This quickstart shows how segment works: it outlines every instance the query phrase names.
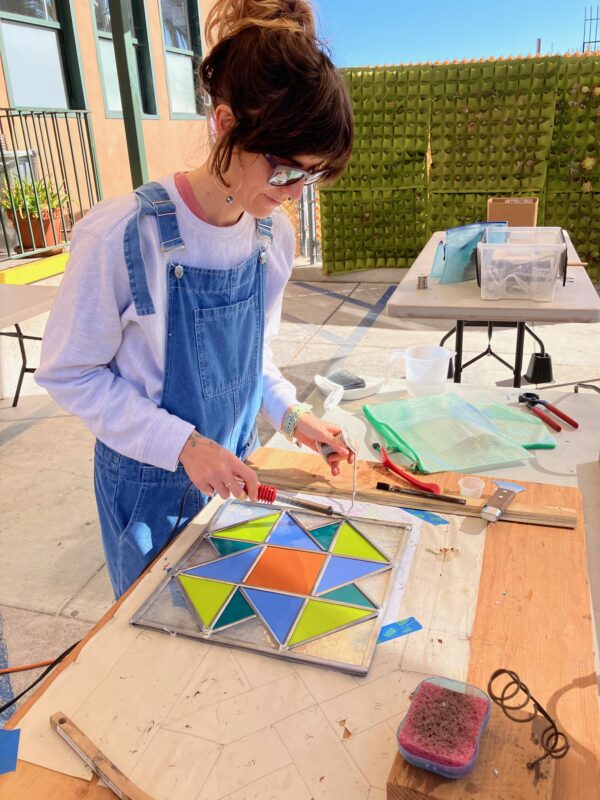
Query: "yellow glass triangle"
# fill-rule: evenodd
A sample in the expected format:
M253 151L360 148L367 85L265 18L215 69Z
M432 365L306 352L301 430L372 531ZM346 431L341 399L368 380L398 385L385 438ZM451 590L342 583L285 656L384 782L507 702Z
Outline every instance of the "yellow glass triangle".
M247 521L229 528L215 531L210 535L216 537L243 540L257 542L264 542L276 521L280 517L278 513L267 516Z
M182 587L190 601L198 613L205 626L209 626L235 587L234 584L220 582L208 579L184 575L178 575Z
M330 632L363 618L371 616L374 611L345 606L309 599L289 640L287 645L292 646L299 643Z
M348 523L344 522L340 529L332 551L337 555L343 555L363 559L385 563L389 563L387 559L361 534Z

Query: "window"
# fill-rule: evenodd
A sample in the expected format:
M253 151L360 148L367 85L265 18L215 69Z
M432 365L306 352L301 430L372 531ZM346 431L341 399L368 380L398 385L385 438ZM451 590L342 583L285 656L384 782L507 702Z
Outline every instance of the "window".
M197 84L197 66L201 56L200 27L197 0L160 0L164 43L165 47L165 61L171 113L173 117L184 117L195 116L203 113L201 93Z
M81 98L74 98L69 79L61 19L61 13L66 3L59 0L0 0L0 23L2 56L5 67L11 105L20 108L58 108L81 107Z
M95 27L96 25L98 58L102 77L106 113L110 116L121 116L122 107L113 42L109 0L93 0ZM154 88L152 64L147 30L144 0L125 0L127 7L137 67L138 84L143 114L147 116L155 116L157 112Z

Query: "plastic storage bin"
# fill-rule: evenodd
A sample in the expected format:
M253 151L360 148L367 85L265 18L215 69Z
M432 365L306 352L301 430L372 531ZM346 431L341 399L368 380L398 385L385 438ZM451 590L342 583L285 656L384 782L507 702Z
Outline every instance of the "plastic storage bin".
M432 677L424 680L416 687L409 711L399 727L397 735L399 751L408 763L448 778L459 778L467 774L475 764L478 755L480 739L489 718L491 702L487 694L474 686L450 679Z
M477 275L481 290L481 299L494 300L509 298L518 298L539 301L552 301L558 275L566 271L567 249L562 229L558 227L526 228L488 228L477 247Z

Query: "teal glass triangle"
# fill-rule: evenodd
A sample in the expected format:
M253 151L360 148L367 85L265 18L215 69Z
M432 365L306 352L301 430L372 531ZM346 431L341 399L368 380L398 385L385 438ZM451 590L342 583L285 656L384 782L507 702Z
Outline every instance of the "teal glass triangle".
M374 608L376 607L363 593L355 584L337 588L320 596L324 599L329 599L358 606L369 608Z
M209 537L210 542L221 556L231 555L231 554L257 546L257 542L247 542L231 539L232 540Z
M323 550L328 550L340 524L338 523L333 523L310 530L310 534L317 542Z
M254 615L253 609L242 594L238 588L212 628L215 630L247 619Z

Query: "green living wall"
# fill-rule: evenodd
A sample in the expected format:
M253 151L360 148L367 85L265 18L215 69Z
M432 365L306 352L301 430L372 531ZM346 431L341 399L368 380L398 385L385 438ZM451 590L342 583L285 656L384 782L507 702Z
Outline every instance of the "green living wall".
M352 69L344 70L355 112L356 136L354 151L347 171L335 185L320 191L323 264L328 273L380 267L409 267L433 231L485 219L489 196L535 196L539 198L538 225L560 225L569 231L581 258L589 263L589 273L600 278L600 157L600 55L594 54L431 65Z

